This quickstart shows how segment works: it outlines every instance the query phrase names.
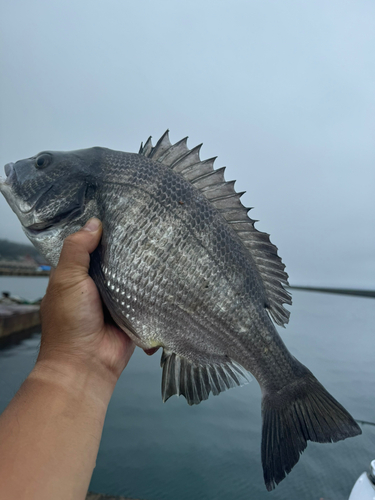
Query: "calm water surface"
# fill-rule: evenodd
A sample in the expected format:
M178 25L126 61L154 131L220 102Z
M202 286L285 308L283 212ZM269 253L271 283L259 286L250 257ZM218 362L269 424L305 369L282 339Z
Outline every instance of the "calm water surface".
M4 276L0 276L0 292L9 292L13 295L32 301L32 300L36 300L44 296L48 283L48 277L28 277L18 276L12 277Z
M94 491L150 500L227 500L268 499L343 500L348 498L352 486L357 478L375 457L375 426L362 426L362 436L335 444L325 445L310 443L290 475L271 494L264 489L260 459L261 420L260 415L260 389L255 381L241 388L232 389L197 406L189 407L183 398L172 397L165 405L161 401L160 389L161 375L159 352L150 358L138 348L119 381L109 407L96 467L90 487ZM290 324L281 334L292 353L309 367L332 394L358 419L375 421L375 355L373 347L375 316L375 300L371 299L297 291L293 295L294 302ZM17 346L0 351L0 411L4 409L34 364L40 337L36 335ZM34 289L38 294L42 283L36 277ZM25 289L12 292L28 297Z

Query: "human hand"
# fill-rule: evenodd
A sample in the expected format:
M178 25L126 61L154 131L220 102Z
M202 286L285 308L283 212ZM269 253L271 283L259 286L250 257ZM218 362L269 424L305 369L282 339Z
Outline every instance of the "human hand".
M112 374L116 381L127 364L134 350L134 344L125 333L112 322L105 321L101 299L96 285L88 273L90 261L90 255L98 245L102 234L102 225L98 219L90 219L83 229L71 235L65 239L58 266L51 273L47 292L41 304L42 332L41 346L38 361L46 361L57 362L66 361L71 364L88 367L96 371L104 370Z

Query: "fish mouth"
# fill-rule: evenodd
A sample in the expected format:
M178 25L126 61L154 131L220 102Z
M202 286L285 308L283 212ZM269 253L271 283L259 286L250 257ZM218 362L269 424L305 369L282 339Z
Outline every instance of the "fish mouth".
M80 190L77 196L64 211L47 220L42 220L35 212L39 205L41 200L45 199L46 195L54 189L54 184L51 183L44 188L43 192L39 193L36 199L34 198L31 203L17 196L13 189L12 185L17 176L15 168L15 163L11 162L4 166L4 171L7 178L0 177L0 190L7 200L10 206L20 220L24 231L28 237L39 238L42 236L52 236L61 229L63 225L81 217L84 213L85 209L85 201L87 193L87 188Z
M31 205L29 201L18 198L16 203L14 199L16 197L12 185L14 181L17 177L14 167L15 163L11 162L4 166L4 171L7 178L0 177L0 191L4 196L15 213L24 216L30 214L34 209L39 199L47 193L42 193L38 199Z
M10 177L13 172L14 168L14 164L12 161L4 166L4 171L7 178L11 178Z
M27 234L31 236L39 236L43 235L47 233L53 233L67 222L79 218L83 214L84 210L84 206L82 203L82 206L65 212L61 214L57 215L50 220L31 224L32 225L24 227L24 229Z
M4 170L6 177L7 178L0 176L0 192L2 192L8 188L9 188L10 180L14 171L13 167L15 163L9 163L4 166Z
M11 162L4 166L5 177L4 179L1 175L0 178L0 191L10 188L11 184L11 181L15 174L14 167L15 163Z

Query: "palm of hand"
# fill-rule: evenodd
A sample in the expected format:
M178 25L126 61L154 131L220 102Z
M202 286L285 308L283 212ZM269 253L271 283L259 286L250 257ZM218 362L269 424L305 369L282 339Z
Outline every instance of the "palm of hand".
M112 371L118 378L131 356L135 346L128 336L111 321L105 320L101 298L94 282L88 274L89 255L88 252L83 262L65 263L66 255L60 264L51 274L49 285L41 306L42 332L41 354L54 352L60 356L66 356L84 363L99 362ZM77 233L69 238L73 239L77 234L81 238L86 235Z

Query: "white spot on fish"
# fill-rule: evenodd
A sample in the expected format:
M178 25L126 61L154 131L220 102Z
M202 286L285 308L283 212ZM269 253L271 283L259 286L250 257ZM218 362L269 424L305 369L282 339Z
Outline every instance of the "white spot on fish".
M130 299L132 297L129 295L127 295L127 299Z
M113 285L111 285L111 289L114 290L115 286Z
M129 314L127 312L126 317L127 318L129 318Z
M119 293L119 288L117 288L116 291L116 293Z
M121 305L124 306L124 302L121 302Z
M122 291L121 294L124 295L125 293L125 291Z
M111 283L108 279L107 285L108 287L112 284Z

